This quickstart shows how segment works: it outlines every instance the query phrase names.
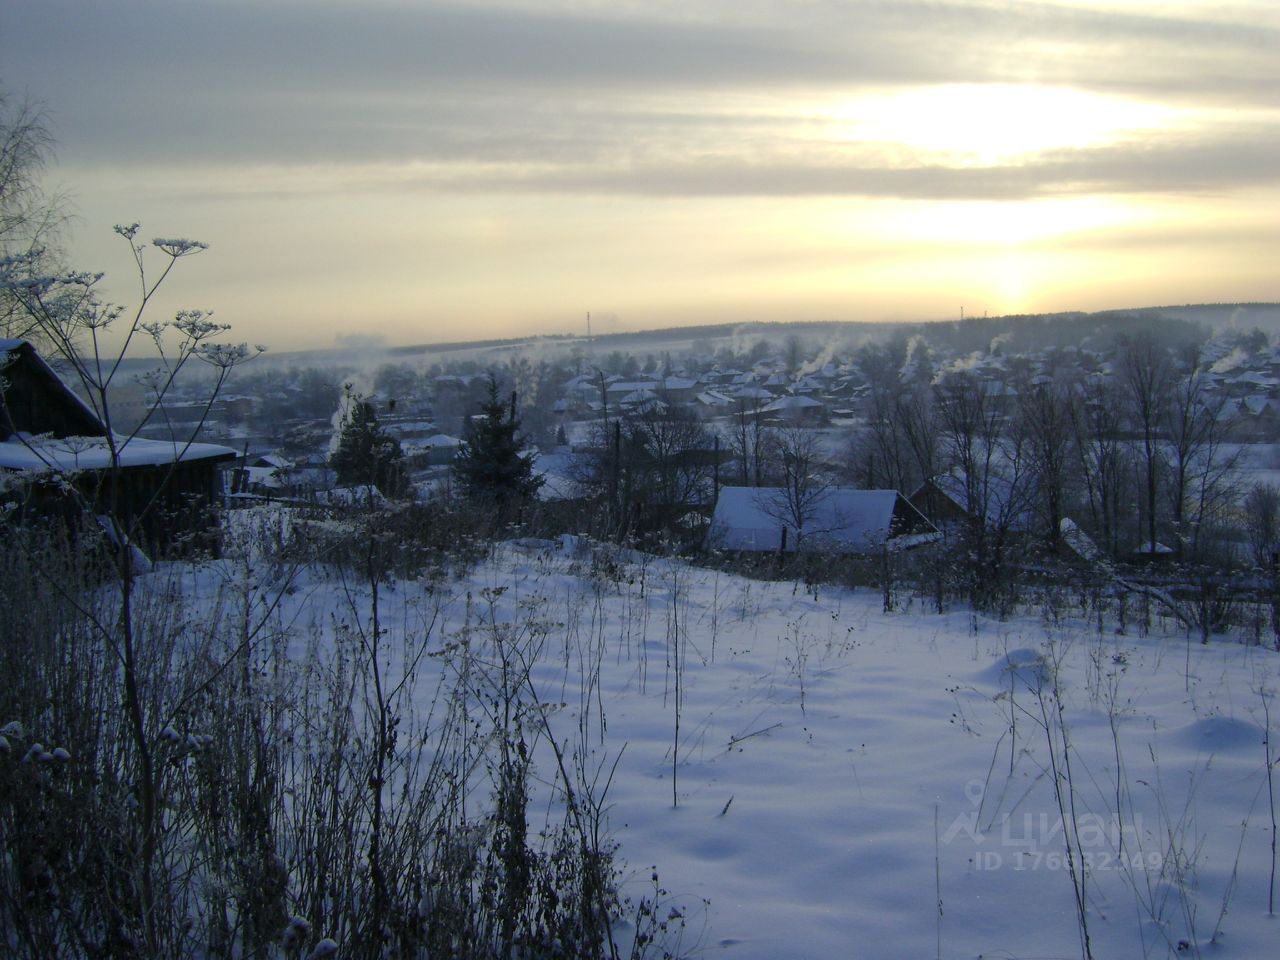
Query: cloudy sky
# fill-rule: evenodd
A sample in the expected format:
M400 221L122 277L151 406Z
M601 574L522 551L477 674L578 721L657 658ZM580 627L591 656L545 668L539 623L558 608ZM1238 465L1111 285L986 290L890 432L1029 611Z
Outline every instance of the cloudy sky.
M721 321L935 319L959 315L1201 302L1280 300L1280 2L1007 3L958 0L474 0L452 3L399 0L14 1L0 8L0 82L9 93L44 101L59 148L48 179L71 194L79 217L68 245L76 264L121 276L126 266L110 225L141 220L145 236L189 236L211 244L172 281L183 306L211 308L242 337L280 348L329 346L352 334L383 336L388 344L579 331L589 310L596 332Z

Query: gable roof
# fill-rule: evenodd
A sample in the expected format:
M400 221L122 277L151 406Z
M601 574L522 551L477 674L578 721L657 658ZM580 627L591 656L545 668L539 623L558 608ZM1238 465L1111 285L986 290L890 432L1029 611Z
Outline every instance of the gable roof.
M869 552L882 546L905 547L938 538L937 530L896 491L831 488L816 497L800 538L805 548L844 554ZM713 544L724 549L748 551L775 551L781 546L783 529L787 530L787 552L796 550L797 533L794 524L785 519L785 502L781 488L749 487L724 487L720 491L712 518L710 537Z
M811 397L798 395L786 395L763 407L762 412L796 412L804 410L816 410L826 407L823 403Z
M1015 483L998 474L990 474L984 488L985 502L982 506L983 517L988 527L1004 526L1015 532L1027 532L1035 527L1034 507L1030 482ZM918 504L927 499L931 490L939 495L961 513L968 514L967 489L964 474L959 472L938 475L927 480L910 496L911 501Z

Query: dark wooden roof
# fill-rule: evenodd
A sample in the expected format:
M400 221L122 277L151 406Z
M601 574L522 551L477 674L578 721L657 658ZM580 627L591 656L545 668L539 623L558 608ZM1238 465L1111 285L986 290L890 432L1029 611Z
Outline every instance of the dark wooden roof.
M71 390L26 340L0 340L0 441L6 440L15 433L52 436L59 439L67 437L103 437L107 432L97 415Z

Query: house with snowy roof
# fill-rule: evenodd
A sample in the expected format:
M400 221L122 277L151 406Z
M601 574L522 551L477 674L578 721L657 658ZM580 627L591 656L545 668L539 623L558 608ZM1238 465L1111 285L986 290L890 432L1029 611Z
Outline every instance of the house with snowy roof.
M702 385L698 379L674 375L668 375L661 381L660 392L664 400L670 403L688 403L693 401Z
M794 424L806 424L815 425L823 422L827 416L827 406L821 401L809 396L797 395L785 395L764 406L761 412L772 417Z
M715 549L746 552L794 552L798 550L846 555L866 555L885 549L895 550L919 546L940 539L938 530L897 491L830 488L820 492L802 509L799 526L782 488L729 486L720 488L708 533L708 545Z
M645 380L641 381L629 380L617 380L608 384L606 391L607 400L611 403L621 401L630 395L648 393L656 396L661 387L657 380Z
M754 384L751 384L733 389L728 395L737 400L758 403L762 405L771 402L774 398L774 394L767 390Z
M4 481L0 496L22 517L58 515L71 520L87 512L108 522L150 553L170 554L192 546L216 546L215 506L223 488L220 467L238 457L233 449L211 444L110 435L97 412L74 393L28 341L5 339L0 340L0 474Z
M968 483L962 471L955 471L930 478L920 485L907 499L940 529L979 518L988 529L998 529L1013 533L1031 533L1035 527L1034 486L1028 478L1020 478L1017 483L999 474L991 474L982 482Z
M1280 402L1265 396L1251 395L1240 401L1240 423L1247 435L1260 440L1271 440L1280 435Z
M462 440L446 434L436 433L424 439L409 441L402 445L403 452L414 466L441 466L453 463L462 445Z

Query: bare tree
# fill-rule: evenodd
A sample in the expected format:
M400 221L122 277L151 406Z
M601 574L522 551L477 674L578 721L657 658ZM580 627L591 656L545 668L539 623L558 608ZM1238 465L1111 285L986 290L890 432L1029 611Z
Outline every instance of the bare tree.
M1026 513L1027 463L1022 437L1008 431L1007 407L1009 398L1002 384L984 381L968 371L952 371L935 382L934 391L943 454L959 482L966 518L961 541L961 575L972 603L982 610L1004 601L1011 583L1010 535L1021 525Z
M53 152L53 140L46 117L39 105L28 99L17 100L0 88L0 268L11 282L20 274L31 281L54 272L53 253L67 219L63 198L45 191L41 175ZM0 330L5 336L39 339L40 328L13 294L11 283L0 283Z
M1226 398L1215 394L1200 363L1198 349L1188 348L1183 354L1164 408L1164 431L1167 436L1170 522L1176 535L1175 551L1180 558L1199 560L1206 529L1216 526L1213 521L1227 504L1231 491L1230 481L1238 455L1226 445L1229 429L1221 414Z
M1168 350L1148 332L1122 341L1118 366L1119 381L1127 397L1130 426L1139 439L1147 542L1151 550L1157 541L1159 478L1162 466L1161 430L1165 423L1169 395L1174 382L1174 371Z
M1118 556L1120 521L1125 494L1122 479L1128 472L1128 450L1121 437L1124 416L1119 387L1111 380L1100 375L1085 377L1069 395L1068 411L1074 436L1074 452L1087 497L1093 535L1110 557Z
M652 404L646 409L598 423L593 454L582 458L579 481L585 488L596 491L608 514L608 535L621 538L633 535L647 536L674 532L679 518L711 498L711 481L715 468L715 440L707 429L688 409Z
M770 459L773 464L773 476L779 483L777 495L766 502L766 512L784 527L795 532L794 548L798 551L805 535L817 532L813 528L818 506L831 486L818 434L811 430L793 426L773 429L769 436Z
M1017 428L1025 439L1031 473L1034 477L1033 493L1050 544L1056 547L1062 520L1066 514L1067 479L1072 437L1069 407L1070 387L1056 380L1023 384L1019 392L1017 408L1018 417Z
M867 427L851 442L849 471L857 483L868 488L885 488L908 491L937 473L938 428L930 385L932 368L922 340L897 340L881 345L867 345L859 351L858 366L866 382L864 415Z
M739 468L740 480L743 486L760 486L765 468L768 434L763 411L764 401L757 396L743 396L735 400L732 417L730 445L733 456Z
M1273 484L1257 483L1251 487L1244 497L1242 505L1245 530L1249 545L1251 558L1255 566L1261 569L1270 569L1273 564L1273 558L1280 544L1280 489Z
M1280 651L1280 489L1271 484L1256 483L1245 496L1242 505L1244 523L1252 560L1256 570L1268 572L1270 579L1270 598L1272 626L1276 648Z

